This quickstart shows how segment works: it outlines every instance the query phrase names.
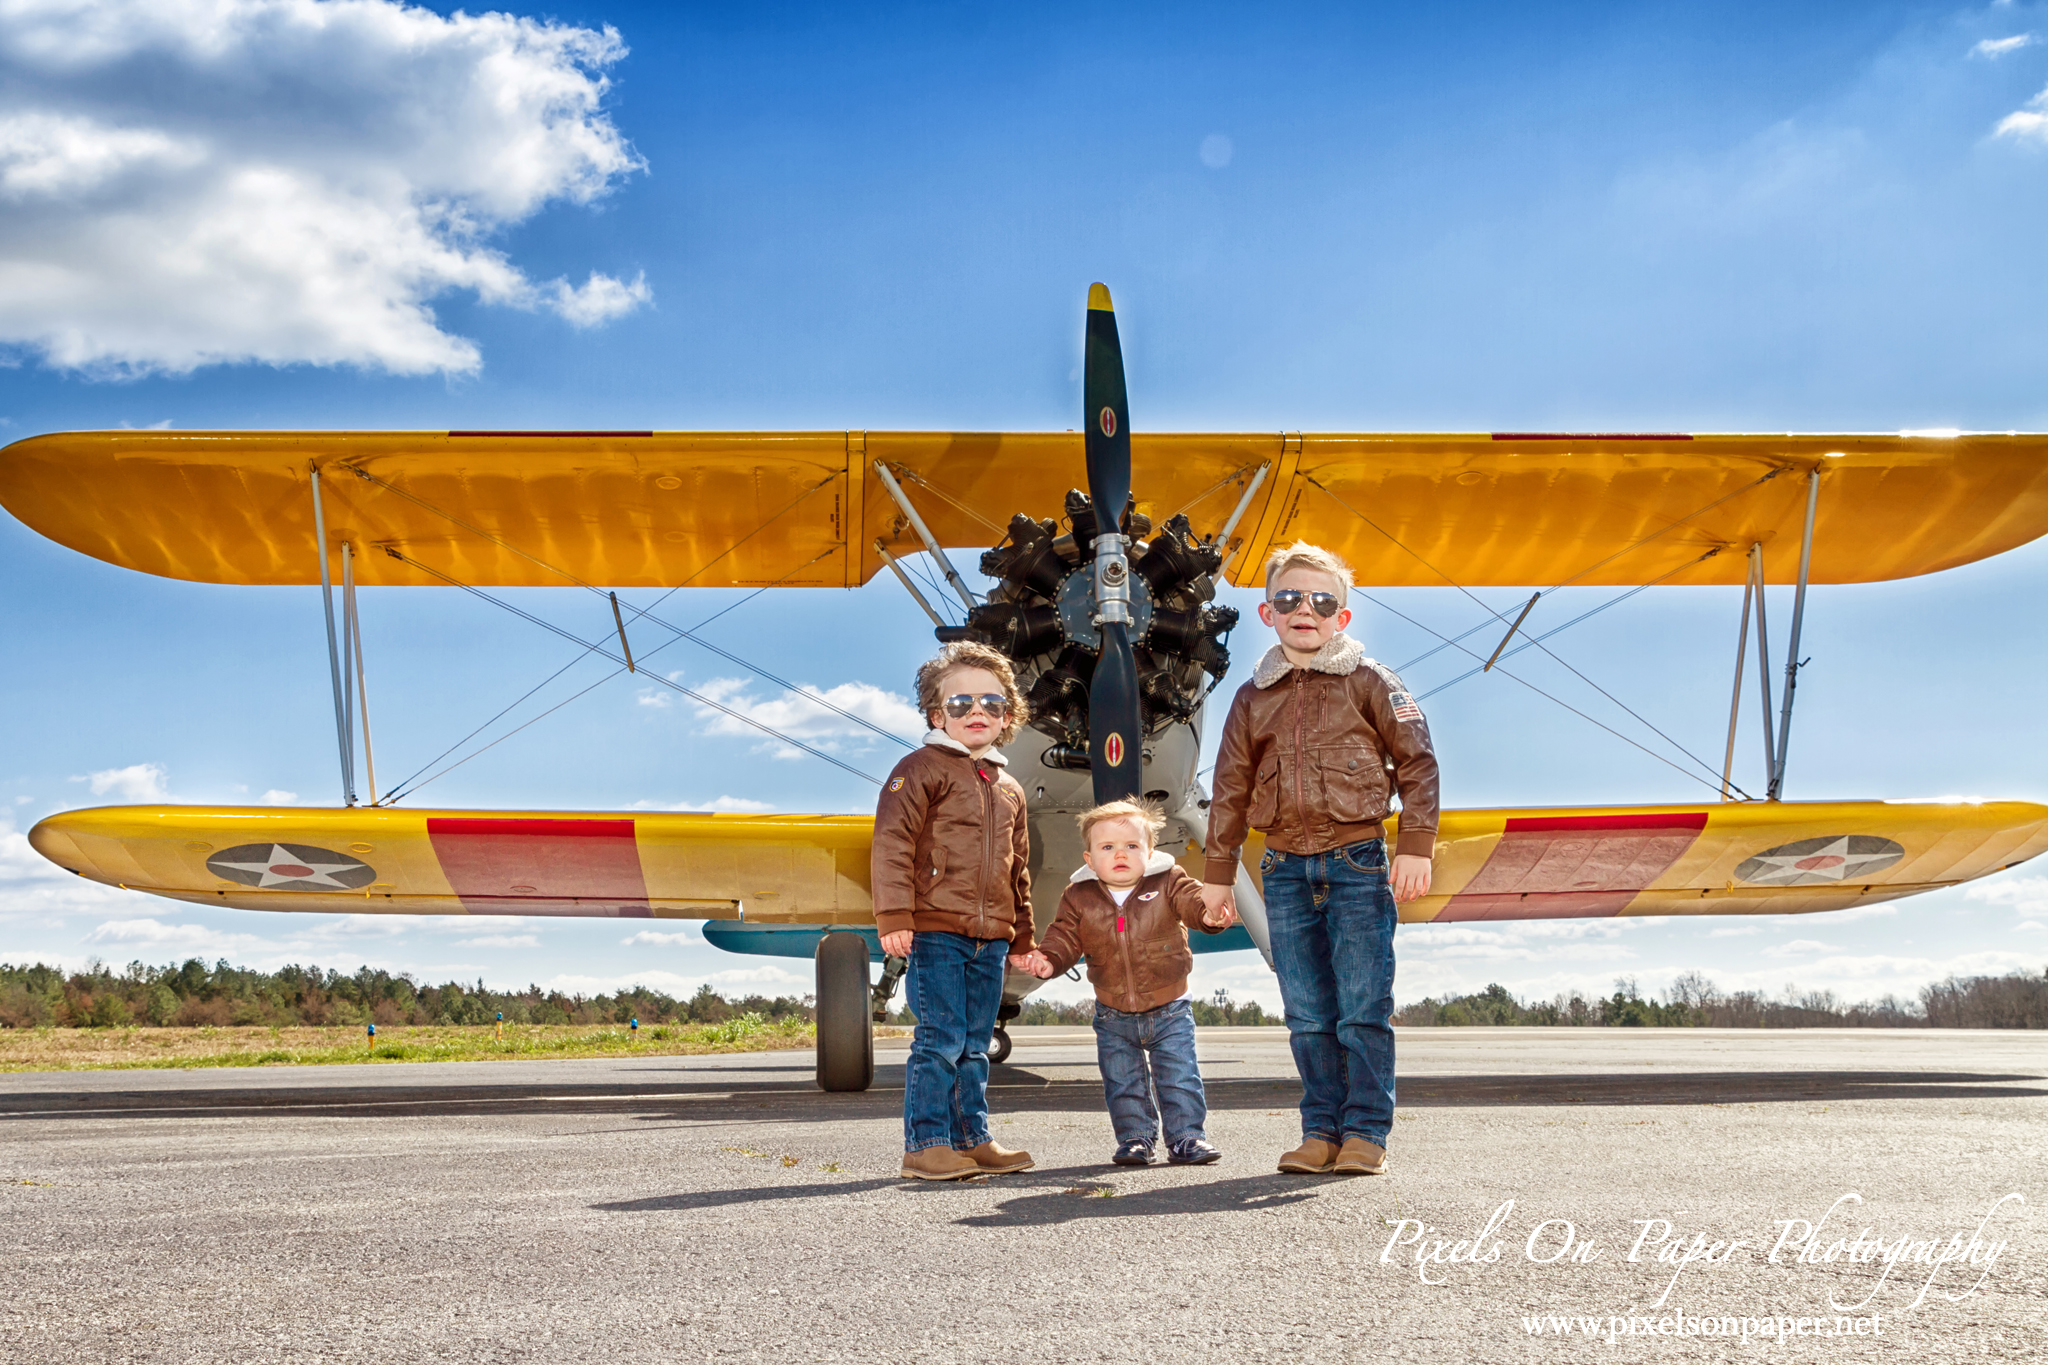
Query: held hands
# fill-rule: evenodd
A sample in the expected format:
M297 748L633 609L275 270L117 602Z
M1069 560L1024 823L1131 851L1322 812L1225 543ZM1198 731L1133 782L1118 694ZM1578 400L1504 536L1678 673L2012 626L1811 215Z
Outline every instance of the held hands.
M1204 912L1203 919L1205 924L1213 926L1226 926L1237 918L1233 889L1228 885L1205 883L1201 889Z
M1398 854L1391 860L1390 883L1393 896L1397 903L1404 903L1426 895L1430 888L1432 877L1432 859L1423 856Z
M911 952L915 931L902 930L880 936L880 943L885 954L893 957L908 958Z
M1041 951L1035 949L1023 955L1011 955L1008 960L1011 969L1029 974L1041 979L1048 979L1055 974L1053 966Z

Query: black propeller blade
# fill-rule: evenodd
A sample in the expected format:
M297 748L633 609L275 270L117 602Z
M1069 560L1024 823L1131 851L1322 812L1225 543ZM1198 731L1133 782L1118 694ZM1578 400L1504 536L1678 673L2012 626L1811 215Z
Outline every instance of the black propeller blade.
M1095 546L1096 619L1101 633L1101 649L1090 686L1090 756L1095 800L1100 803L1139 795L1142 789L1142 743L1137 672L1130 635L1130 566L1121 530L1131 484L1131 460L1126 387L1120 345L1109 290L1098 282L1089 290L1084 373L1084 424L1088 482L1098 530Z

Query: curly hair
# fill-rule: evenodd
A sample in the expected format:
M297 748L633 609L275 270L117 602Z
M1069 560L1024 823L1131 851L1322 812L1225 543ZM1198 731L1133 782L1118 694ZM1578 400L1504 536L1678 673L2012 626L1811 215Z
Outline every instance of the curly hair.
M1029 721L1029 713L1009 658L991 646L975 642L948 643L917 670L915 685L919 707L927 722L935 728L943 728L942 722L934 722L932 717L942 709L947 678L954 672L968 668L982 668L997 677L1009 707L996 743L999 747L1011 743Z
M1118 820L1131 820L1145 830L1148 845L1156 845L1157 837L1166 824L1165 817L1153 802L1131 799L1122 799L1095 806L1077 816L1085 851L1092 834L1092 829L1097 824Z

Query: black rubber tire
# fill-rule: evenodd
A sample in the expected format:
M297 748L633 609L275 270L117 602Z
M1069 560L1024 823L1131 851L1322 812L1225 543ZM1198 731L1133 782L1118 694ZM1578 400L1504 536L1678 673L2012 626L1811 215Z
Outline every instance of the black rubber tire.
M1006 1062L1012 1052L1013 1042L1006 1030L999 1027L993 1033L989 1056L992 1065Z
M869 949L865 937L856 933L835 932L823 934L816 950L816 1081L825 1092L860 1092L870 1087L874 1073L874 1061Z

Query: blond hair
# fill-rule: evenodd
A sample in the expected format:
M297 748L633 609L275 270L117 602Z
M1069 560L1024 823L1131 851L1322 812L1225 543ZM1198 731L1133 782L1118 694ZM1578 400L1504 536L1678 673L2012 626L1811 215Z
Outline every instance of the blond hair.
M1345 561L1324 548L1301 540L1274 551L1267 561L1265 576L1265 589L1270 594L1274 579L1292 569L1306 569L1329 576L1338 582L1340 605L1348 605L1348 593L1353 585L1353 570Z
M1148 847L1155 845L1159 833L1164 829L1166 822L1164 815L1150 802L1131 799L1121 799L1116 801L1100 804L1080 814L1077 819L1081 831L1084 850L1088 847L1094 825L1117 820L1131 820L1145 831Z
M931 718L942 709L947 678L953 673L968 668L984 669L998 678L1008 705L1003 727L996 741L997 746L1010 744L1029 721L1029 712L1008 657L987 644L968 641L949 643L917 670L915 685L919 706L927 723L942 729L944 724Z

